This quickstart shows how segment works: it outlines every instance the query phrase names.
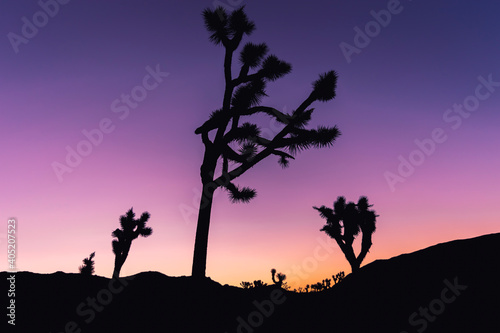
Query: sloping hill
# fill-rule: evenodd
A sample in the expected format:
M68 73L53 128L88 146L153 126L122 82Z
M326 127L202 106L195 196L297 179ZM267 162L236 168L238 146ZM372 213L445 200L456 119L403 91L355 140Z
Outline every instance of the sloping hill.
M242 333L261 332L500 332L500 289L499 285L500 263L500 233L470 239L448 242L386 260L378 260L365 266L355 275L348 275L342 283L327 291L319 293L297 294L272 287L248 290L222 285L209 279L200 281L187 277L169 277L157 272L147 272L115 281L97 276L86 278L79 275L59 272L51 274L38 274L27 272L16 273L16 329L11 332L93 332L238 332ZM12 274L3 271L0 276L2 290L9 291L7 278ZM3 297L2 308L7 309L9 298ZM4 316L2 325L11 328Z

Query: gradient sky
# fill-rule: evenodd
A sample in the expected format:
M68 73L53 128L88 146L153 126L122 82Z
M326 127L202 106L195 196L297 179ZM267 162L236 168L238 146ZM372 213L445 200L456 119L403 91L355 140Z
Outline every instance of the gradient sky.
M286 273L294 287L318 281L350 267L338 247L321 248L330 239L319 230L325 223L311 206L330 205L341 194L351 202L366 194L379 215L373 246L364 263L417 250L437 243L500 231L498 210L500 119L500 44L499 3L495 1L401 1L399 5L393 1L219 1L227 6L246 4L246 12L258 29L245 41L266 42L272 53L294 65L292 73L269 85L263 104L290 112L307 97L318 74L334 69L339 75L336 100L317 104L311 125L337 125L342 133L333 148L304 151L283 171L272 156L241 176L235 183L256 188L259 195L249 204L230 204L225 192L216 192L209 239L207 275L218 282L232 284L259 279L270 282L270 268ZM3 1L0 5L0 149L2 153L0 207L5 231L8 217L18 218L18 269L42 273L77 272L83 258L96 250L96 275L111 277L114 257L111 248L111 231L119 226L119 219L131 206L138 215L149 210L153 236L135 240L121 275L153 270L172 276L190 275L200 189L199 168L203 152L201 138L193 133L223 101L223 48L209 43L201 15L202 9L213 6L213 1L69 1L45 22L38 1ZM52 163L65 163L68 146L74 150L85 137L82 131L96 129L104 118L110 120L113 131L103 135L102 141L59 181ZM142 84L145 76L158 66L166 77L126 114L120 98ZM22 36L23 16L32 23L34 14L41 26L36 34L14 47L8 36ZM389 8L395 12L384 28L374 23L372 12ZM429 143L435 129L441 132L428 155L419 152L415 140ZM268 135L277 133L277 125L265 118L258 120ZM357 28L364 30L368 22L370 42L355 37ZM357 46L358 50L347 59L339 45ZM402 158L419 164L410 171L400 166ZM387 180L388 173L401 177L391 186ZM465 104L463 111L453 111L454 105ZM5 245L6 233L0 230L0 240ZM6 254L0 269L8 269ZM481 80L494 81L486 88Z

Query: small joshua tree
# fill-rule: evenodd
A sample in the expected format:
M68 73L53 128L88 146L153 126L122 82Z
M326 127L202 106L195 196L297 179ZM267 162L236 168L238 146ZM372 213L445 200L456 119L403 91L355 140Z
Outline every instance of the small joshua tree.
M286 278L286 275L282 273L277 273L276 275L276 269L273 268L271 271L272 275L272 279L276 286L281 287L282 287L283 282ZM277 276L277 281L276 279Z
M336 274L337 275L332 275L332 277L335 285L336 284L340 282L344 279L345 275L344 271L342 271Z
M251 282L242 281L240 284L241 285L243 289L249 289L253 288L253 283Z
M321 282L317 282L319 283L313 284L311 286L311 290L318 292L323 290L324 288L323 284Z
M326 219L327 223L321 230L335 240L341 249L352 268L353 273L359 270L361 264L369 251L372 244L372 235L376 228L376 215L374 211L368 209L370 206L366 197L360 197L357 204L350 202L346 204L345 198L341 196L334 202L333 209L323 206L319 207L312 207L320 212L320 216ZM361 250L356 258L353 248L353 241L361 230L362 238Z
M254 288L264 287L268 285L267 284L260 280L255 280L253 283Z
M79 268L80 274L84 275L85 276L92 276L90 275L94 274L94 263L93 259L95 255L95 252L92 252L88 258L83 259L83 266L82 264Z
M139 236L147 237L152 234L152 228L145 226L150 216L149 212L144 212L139 219L134 219L135 215L132 207L125 215L120 217L121 230L118 228L112 232L112 236L117 239L113 239L112 244L113 251L115 255L115 264L113 274L113 278L119 278L120 271L129 253L132 241Z

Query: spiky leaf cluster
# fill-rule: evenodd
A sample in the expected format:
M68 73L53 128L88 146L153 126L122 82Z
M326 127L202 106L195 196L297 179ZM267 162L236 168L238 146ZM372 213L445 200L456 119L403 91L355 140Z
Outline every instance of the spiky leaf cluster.
M225 187L229 193L230 199L233 203L240 202L247 203L256 196L256 190L248 187L244 187L240 189L239 187L230 182L225 186Z
M224 8L219 6L214 10L207 9L203 11L203 15L206 29L211 33L209 39L217 45L222 43L225 46L230 46L230 41L234 38L240 39L243 34L251 35L255 28L255 24L251 22L243 11L244 7L239 8L228 15Z
M259 103L262 97L266 96L265 89L266 83L261 79L257 79L239 87L236 91L233 96L232 103L233 108L237 111L240 110L245 110Z
M275 55L270 55L263 61L261 72L264 77L271 81L274 81L278 79L291 72L292 68L291 64L281 60Z
M132 207L126 214L120 217L120 221L121 229L119 228L115 229L112 233L112 237L117 238L112 240L112 244L113 252L118 255L135 239L139 236L146 237L151 236L153 229L145 226L150 216L149 212L144 212L139 219L135 219L135 214Z
M247 43L242 50L240 54L240 61L242 65L252 69L259 66L262 60L268 51L268 46L263 43L259 44Z
M83 266L82 264L79 268L79 270L82 275L89 276L93 275L95 270L94 265L95 264L93 260L94 256L95 256L95 252L92 252L88 258L83 259Z
M328 101L332 99L336 96L336 88L338 76L335 71L330 71L320 75L320 78L313 83L313 91L312 95L315 100L324 101L322 102Z

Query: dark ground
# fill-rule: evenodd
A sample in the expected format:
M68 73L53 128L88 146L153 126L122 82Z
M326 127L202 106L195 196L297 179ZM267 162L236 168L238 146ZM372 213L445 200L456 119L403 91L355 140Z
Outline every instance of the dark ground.
M217 283L209 279L200 281L187 277L169 277L157 272L146 272L115 281L99 276L86 277L68 273L39 274L28 272L15 273L16 305L15 329L7 323L9 283L7 279L11 274L7 272L0 272L0 285L3 301L2 332L70 333L157 332L236 332L240 333L261 332L378 332L414 333L420 332L500 332L500 234L492 234L471 239L454 241L433 246L426 249L385 260L378 260L365 266L356 274L348 275L341 283L326 291L315 293L299 294L269 287L246 290Z

